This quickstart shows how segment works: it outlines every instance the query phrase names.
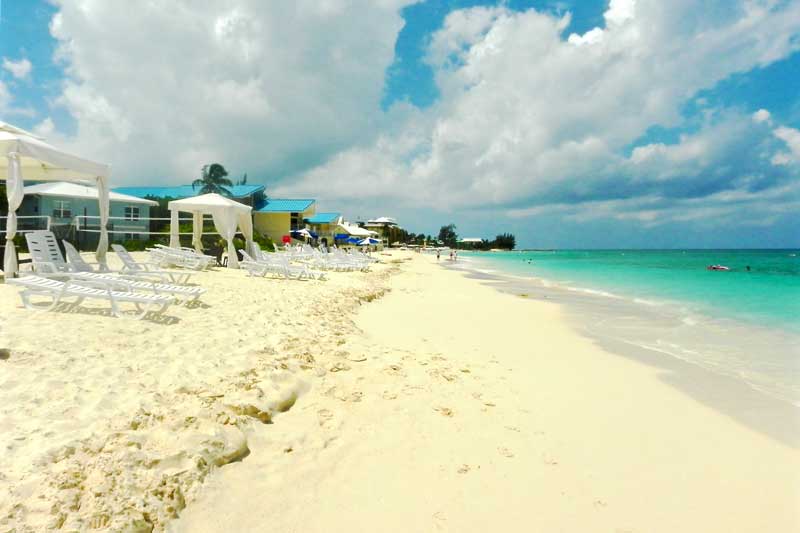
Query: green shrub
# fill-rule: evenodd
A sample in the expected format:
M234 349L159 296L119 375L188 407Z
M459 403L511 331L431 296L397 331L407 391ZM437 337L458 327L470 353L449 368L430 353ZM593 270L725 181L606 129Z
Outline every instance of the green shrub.
M13 241L17 250L17 253L28 253L27 240L25 239L24 234L19 233L14 237ZM5 240L5 234L1 237Z
M144 251L148 246L148 241L136 239L130 239L132 240L127 240L123 242L123 245L127 251Z
M275 247L272 239L264 235L257 231L254 231L253 238L254 242L260 246L262 250L273 252L275 251Z

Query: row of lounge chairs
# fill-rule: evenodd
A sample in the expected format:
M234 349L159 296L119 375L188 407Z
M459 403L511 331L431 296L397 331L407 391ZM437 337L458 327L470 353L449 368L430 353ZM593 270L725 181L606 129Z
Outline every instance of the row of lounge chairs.
M253 257L243 250L239 250L243 258L239 265L247 270L250 276L263 276L272 275L289 279L312 279L323 280L326 276L324 271L310 269L307 264L292 264L289 257L285 257L284 254L266 253L260 250L257 250L258 257Z
M194 270L204 270L217 265L217 261L216 257L202 254L191 248L182 247L177 248L156 244L154 248L148 249L151 261L155 264L162 268L175 267L186 268Z
M334 249L329 252L324 252L307 245L296 247L289 248L285 251L274 254L269 254L284 258L288 261L307 265L311 268L322 270L343 271L368 271L371 264L377 260L366 255L362 254L348 254L339 249Z
M77 306L86 299L109 301L112 314L118 317L126 316L121 304L133 304L136 310L133 316L140 319L151 312L162 313L172 304L179 301L194 302L207 291L201 287L184 285L189 281L190 273L155 269L150 265L138 263L121 247L113 248L124 264L122 271L112 272L99 265L96 271L69 242L63 241L68 262L62 255L54 234L49 231L39 231L25 234L33 265L33 274L7 280L7 283L22 287L21 298L26 308L48 310L53 309L60 304L67 303ZM32 296L46 297L46 302L33 303ZM65 298L76 300L66 303Z
M207 269L217 264L216 257L204 255L190 248L175 248L159 245L149 250L149 262L137 262L123 246L116 244L110 245L124 266L119 271L111 272L105 265L89 263L69 242L63 241L66 259L62 255L54 234L49 231L38 231L25 234L33 266L33 273L18 278L5 280L10 284L22 287L21 298L26 308L50 310L62 303L78 305L85 299L109 301L112 314L119 317L125 316L121 306L130 302L136 309L135 318L143 318L148 312L163 313L172 303L196 301L207 291L201 287L188 285L194 272ZM366 271L374 260L363 254L347 254L337 249L328 254L308 246L275 253L265 253L257 248L254 257L241 249L243 259L240 263L250 276L274 276L289 279L325 280L327 271ZM33 296L47 297L49 301L38 303L31 301ZM72 297L76 298L74 302L63 301Z

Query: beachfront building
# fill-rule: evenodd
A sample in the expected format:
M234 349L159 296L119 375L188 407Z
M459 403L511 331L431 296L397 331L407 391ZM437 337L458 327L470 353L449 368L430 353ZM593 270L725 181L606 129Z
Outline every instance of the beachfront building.
M49 228L61 236L77 241L82 245L92 246L96 242L99 229L99 209L97 188L70 182L48 182L24 187L25 196L18 212L21 216L42 217L38 219L28 219L35 222L35 226L26 229L45 229L49 217ZM112 191L109 195L110 204L108 229L111 242L123 242L128 240L145 239L149 237L141 232L149 231L150 208L157 205L157 202ZM74 229L84 230L76 235L70 234Z
M397 240L397 232L402 229L397 223L395 219L390 217L381 217L369 220L365 223L363 223L363 227L368 230L375 232L376 238L380 239L387 245Z
M368 238L377 240L371 247L378 249L382 249L383 245L376 232L344 220L340 220L335 228L335 245L342 247L354 247Z
M458 247L462 249L467 249L482 248L484 241L480 238L462 238L457 241Z
M191 185L181 185L179 186L150 186L122 187L114 188L113 191L119 193L159 201L184 199L201 195L199 186L196 188ZM235 185L227 188L231 193L230 198L238 202L251 207L256 207L259 203L263 203L265 199L264 193L265 189L265 185L246 185Z
M268 198L256 205L253 210L254 229L259 233L269 238L275 243L286 242L292 232L306 228L306 219L311 219L315 214L315 199L288 199Z
M317 235L318 241L321 245L327 246L334 245L336 234L339 233L338 226L342 219L340 213L328 212L321 212L305 219L305 222L308 228L312 233Z

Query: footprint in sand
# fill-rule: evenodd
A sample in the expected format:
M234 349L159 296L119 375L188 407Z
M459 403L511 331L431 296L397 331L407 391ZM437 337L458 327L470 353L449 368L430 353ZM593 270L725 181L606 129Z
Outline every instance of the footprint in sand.
M498 448L498 452L505 457L509 458L513 458L514 457L514 453L507 448L503 447L499 447L501 448Z
M330 410L326 409L321 409L317 411L318 418L320 426L323 426L333 418L334 414Z
M394 400L396 399L398 395L394 392L384 391L382 395L383 399L388 400Z
M454 413L451 408L445 407L437 407L433 409L438 412L442 415L448 417L453 417Z
M466 464L462 464L458 469L457 472L461 474L465 474L469 472L470 470L470 466Z
M558 461L554 458L548 454L542 454L542 459L544 463L550 466L553 466L558 465Z
M336 372L345 371L350 370L351 367L348 364L340 362L338 362L329 366L329 372L335 373Z
M404 376L405 374L401 365L393 364L391 365L390 365L384 369L385 372L391 375L400 376Z

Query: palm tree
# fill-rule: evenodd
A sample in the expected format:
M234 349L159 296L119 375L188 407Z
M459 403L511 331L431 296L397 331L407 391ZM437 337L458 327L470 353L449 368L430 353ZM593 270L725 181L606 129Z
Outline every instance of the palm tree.
M229 174L223 166L217 163L203 166L201 172L201 177L192 183L193 188L200 187L200 194L215 193L230 196L232 192L225 187L232 187L233 183L225 177Z

